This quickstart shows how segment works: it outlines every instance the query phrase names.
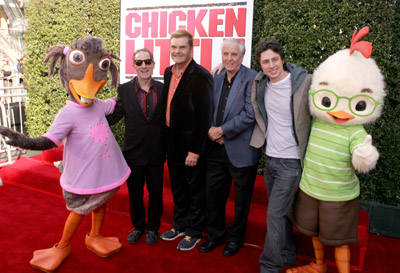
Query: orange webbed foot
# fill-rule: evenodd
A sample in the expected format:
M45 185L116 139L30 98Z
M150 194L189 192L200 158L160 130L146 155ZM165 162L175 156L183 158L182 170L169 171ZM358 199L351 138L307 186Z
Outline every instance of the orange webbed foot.
M97 255L104 258L109 256L119 251L122 247L122 245L117 237L104 237L100 235L96 237L92 237L88 234L87 234L85 239L85 243L88 249L95 253Z
M327 267L326 263L321 264L317 264L313 262L310 263L310 264L303 266L286 270L286 273L326 273L327 271Z
M69 255L71 252L71 248L70 244L62 248L58 248L58 243L51 248L39 250L34 251L33 256L30 262L31 266L36 269L46 272L54 272Z

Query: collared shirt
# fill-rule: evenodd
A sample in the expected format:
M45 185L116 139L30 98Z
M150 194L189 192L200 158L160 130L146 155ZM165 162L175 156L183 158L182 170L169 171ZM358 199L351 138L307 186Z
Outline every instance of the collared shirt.
M192 59L190 59L186 65L182 70L179 75L176 72L176 64L172 67L171 71L172 73L168 91L167 105L166 110L166 124L169 128L170 124L170 105L173 97L181 79L186 69L190 63ZM199 158L199 155L191 152L189 150L188 154L196 157Z
M222 125L223 123L223 119L225 111L227 101L229 96L230 90L232 86L237 73L232 77L230 82L228 81L227 74L225 74L224 82L222 88L219 103L217 111L217 115L216 126L218 127Z
M167 105L166 110L166 124L169 128L170 124L170 105L173 97L181 79L187 67L191 61L192 60L189 60L185 67L182 70L179 75L176 72L176 64L174 64L171 70L172 73L168 91Z
M147 120L150 120L154 112L154 110L158 101L158 97L156 87L152 79L150 87L148 91L144 90L140 87L139 82L137 77L136 76L134 82L135 92L136 96L140 106Z

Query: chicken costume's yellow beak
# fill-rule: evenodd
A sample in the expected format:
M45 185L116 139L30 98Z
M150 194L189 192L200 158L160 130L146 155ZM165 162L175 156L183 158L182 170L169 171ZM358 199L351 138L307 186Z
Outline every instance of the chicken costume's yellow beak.
M343 124L356 117L344 111L337 111L335 112L327 112L332 118L336 123Z
M94 74L93 64L89 64L84 76L81 80L70 79L69 83L69 87L73 96L77 102L81 105L86 107L91 105L95 96L96 96L100 89L105 85L106 81L105 79L99 81L95 81L93 76Z

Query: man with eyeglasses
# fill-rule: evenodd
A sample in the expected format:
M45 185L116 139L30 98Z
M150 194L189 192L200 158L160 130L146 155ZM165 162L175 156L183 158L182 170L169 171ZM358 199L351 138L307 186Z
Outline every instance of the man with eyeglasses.
M132 172L127 181L129 191L130 209L131 220L134 227L126 240L130 243L136 243L147 228L146 244L155 244L158 239L158 230L160 226L163 209L163 174L165 158L165 140L164 127L165 119L164 115L165 111L162 103L163 99L163 83L152 79L153 72L155 65L152 52L144 48L134 51L133 62L137 75L130 81L119 86L114 113L106 117L111 125L117 122L123 117L125 122L125 132L123 154ZM143 199L145 182L149 193L148 217L146 222L146 213Z
M288 216L301 175L304 156L310 131L311 121L308 104L308 92L311 82L311 77L305 69L290 63L286 63L283 48L276 40L262 41L256 49L256 59L262 69L254 80L252 94L252 102L255 114L256 124L254 128L250 145L257 148L263 147L265 152L265 164L264 175L268 197L267 222L267 232L263 251L260 256L259 261L261 265L260 272L277 273L286 265L292 265L296 263L296 249L293 240L293 228Z

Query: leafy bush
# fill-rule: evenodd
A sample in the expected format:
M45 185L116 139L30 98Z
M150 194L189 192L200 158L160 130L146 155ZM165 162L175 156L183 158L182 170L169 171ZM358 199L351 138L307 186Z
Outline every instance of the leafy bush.
M47 131L59 110L64 106L69 95L60 83L57 69L54 77L48 77L49 67L43 63L47 50L54 45L60 44L71 45L75 40L80 39L87 35L92 35L103 39L107 50L119 54L120 20L120 1L114 0L84 0L79 2L72 0L32 0L27 3L26 13L28 20L28 28L25 34L26 49L25 76L28 88L28 94L29 102L26 110L27 118L26 125L30 136L41 136ZM116 90L112 90L107 83L97 97L103 99L116 95ZM123 126L121 122L113 128L117 140L122 141Z

